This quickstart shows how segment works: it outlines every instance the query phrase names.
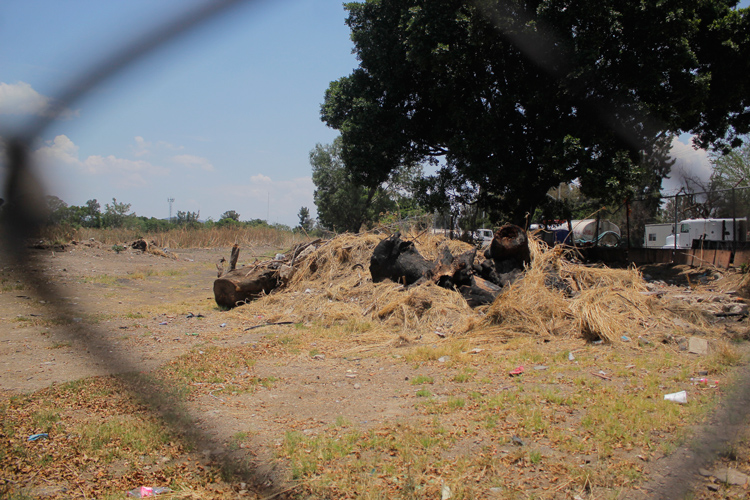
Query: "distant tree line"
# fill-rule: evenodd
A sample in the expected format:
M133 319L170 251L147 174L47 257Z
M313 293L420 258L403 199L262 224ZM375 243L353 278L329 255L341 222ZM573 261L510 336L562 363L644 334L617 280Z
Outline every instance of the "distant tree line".
M103 210L97 199L88 200L83 206L69 205L57 196L49 195L46 198L46 213L45 224L49 226L64 225L76 228L122 228L135 229L144 233L168 231L172 229L181 228L195 229L230 226L243 227L266 227L279 230L292 231L289 226L277 223L269 224L266 220L260 219L240 220L240 214L234 210L225 211L218 220L208 219L204 221L200 221L200 212L180 211L171 219L160 219L153 217L138 216L135 212L131 212L131 203L118 202L114 197L111 203L106 203Z

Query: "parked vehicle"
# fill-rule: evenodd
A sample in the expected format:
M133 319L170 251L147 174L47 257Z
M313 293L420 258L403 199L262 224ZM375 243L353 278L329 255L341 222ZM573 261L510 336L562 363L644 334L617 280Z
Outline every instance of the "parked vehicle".
M474 233L474 237L475 241L480 242L484 245L490 243L494 237L494 232L489 229L477 229Z

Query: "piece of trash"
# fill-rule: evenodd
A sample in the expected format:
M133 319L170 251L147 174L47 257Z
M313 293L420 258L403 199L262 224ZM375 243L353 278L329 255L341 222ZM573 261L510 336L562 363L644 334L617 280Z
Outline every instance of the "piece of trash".
M687 395L686 391L682 391L675 393L665 394L664 398L665 400L683 404L687 403Z
M48 433L38 433L40 434L35 434L28 437L27 441L35 441L41 439L49 439L49 437Z
M535 367L534 365L534 370L544 370L548 369L548 367L544 365L536 365Z
M312 290L308 288L306 289L305 289L304 293L307 294L313 293L312 292Z
M452 493L450 487L447 485L443 485L441 491L441 500L448 500L452 497Z
M690 337L688 340L688 352L693 354L704 355L708 354L709 347L708 345L708 341L705 339L697 337Z
M131 497L141 498L155 496L160 494L165 493L171 492L171 489L167 487L155 487L141 486L140 488L136 488L127 492L127 495Z
M439 358L438 357L438 362L443 363L447 362L450 358L449 356L443 356Z
M572 352L571 351L568 355L568 360L571 361L575 360L575 358Z
M223 324L220 324L221 329L222 328L227 326L227 324L225 323L221 323Z
M197 336L200 334L196 333L187 333L184 335L193 336Z
M159 325L165 325L169 324L165 321L161 322L160 321Z
M599 339L594 341L591 343L598 345L603 344L604 341L601 339Z
M441 338L445 338L446 336L446 334L442 332L438 331L435 331L435 334Z
M312 357L312 358L318 360L323 360L325 359L325 355L323 354L317 354Z
M623 335L622 337L621 335L621 340L624 342L630 342L631 339L627 336Z
M475 348L468 352L471 354L477 354L483 351L484 349L479 348Z
M518 367L511 371L509 373L510 376L517 376L523 373L524 371L524 367L522 366L518 366Z
M284 260L286 258L284 254L281 253L277 253L274 260Z
M525 444L518 436L514 435L511 437L511 441L515 444L519 446L524 446Z

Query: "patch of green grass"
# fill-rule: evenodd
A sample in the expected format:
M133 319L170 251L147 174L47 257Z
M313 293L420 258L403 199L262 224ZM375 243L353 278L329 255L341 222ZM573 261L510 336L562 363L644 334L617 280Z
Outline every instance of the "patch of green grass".
M424 375L417 375L410 380L411 385L432 384L434 383L434 381L433 377Z
M88 422L74 430L81 436L78 443L81 451L92 456L97 456L108 462L134 454L143 454L159 446L170 442L171 437L162 426L155 422L132 416L121 415L111 417L102 422Z
M421 389L416 392L416 396L419 397L424 397L426 398L431 397L432 393L429 390L425 389Z

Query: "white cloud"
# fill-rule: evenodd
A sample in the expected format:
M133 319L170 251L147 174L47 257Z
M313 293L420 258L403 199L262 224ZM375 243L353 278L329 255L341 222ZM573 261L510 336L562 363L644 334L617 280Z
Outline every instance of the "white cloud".
M258 175L251 176L250 180L254 183L264 183L264 184L272 182L271 178L262 174L256 174Z
M191 169L195 169L198 168L209 172L213 172L214 168L208 159L192 155L184 154L186 155L178 155L171 158L174 162Z
M132 148L134 156L138 157L149 154L150 152L151 143L144 140L144 138L140 136L137 136L134 138L135 142L135 146Z
M35 153L36 160L43 166L48 167L73 166L78 172L98 176L109 176L118 185L124 187L143 186L148 184L147 177L162 176L169 173L169 169L141 160L133 160L118 158L112 155L106 156L92 155L83 160L79 158L78 152L79 148L66 135L57 135L53 141L47 141L45 145L39 148Z
M14 84L9 84L4 82L0 82L0 115L32 115L54 117L62 119L70 119L79 115L79 110L74 111L66 108L60 110L53 108L56 104L52 98L43 95L34 90L31 85L25 82L18 82Z

